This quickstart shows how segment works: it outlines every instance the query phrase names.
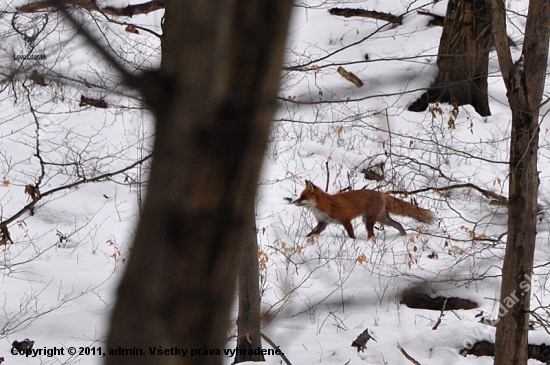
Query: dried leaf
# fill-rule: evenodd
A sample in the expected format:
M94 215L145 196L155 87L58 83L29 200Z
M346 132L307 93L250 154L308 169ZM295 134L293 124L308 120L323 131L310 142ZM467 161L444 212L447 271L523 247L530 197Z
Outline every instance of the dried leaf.
M376 342L378 342L368 333L368 329L367 329L361 333L357 338L356 340L352 342L351 347L356 347L358 352L361 351L362 353L366 349L366 345L369 340L371 339Z
M0 245L6 245L9 241L12 245L13 243L13 241L12 241L7 227L5 226L1 228L0 229Z
M31 198L33 202L37 202L39 200L40 194L38 188L30 184L29 184L25 186L25 193L29 195Z
M337 70L338 73L347 80L351 82L356 86L358 87L362 87L363 85L363 83L357 76L341 67L340 66Z
M125 31L131 33L135 34L139 34L139 32L134 25L128 25L125 29Z
M427 256L430 259L438 259L438 257L437 253L433 252Z
M80 107L88 105L93 107L106 109L108 106L107 102L106 102L102 99L95 99L86 97L83 95L81 95L81 99L79 105Z

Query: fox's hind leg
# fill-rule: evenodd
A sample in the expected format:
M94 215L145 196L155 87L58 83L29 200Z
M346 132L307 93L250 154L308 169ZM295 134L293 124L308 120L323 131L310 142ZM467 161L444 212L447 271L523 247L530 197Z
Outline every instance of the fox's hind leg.
M387 213L385 213L380 217L379 221L385 225L390 226L398 230L402 236L406 235L406 233L402 225L396 221L391 218Z

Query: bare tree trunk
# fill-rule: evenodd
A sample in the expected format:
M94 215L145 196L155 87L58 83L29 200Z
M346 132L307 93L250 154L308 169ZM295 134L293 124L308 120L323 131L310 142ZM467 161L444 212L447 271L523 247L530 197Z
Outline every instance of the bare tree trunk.
M490 0L450 0L448 6L439 48L437 61L438 71L437 79L426 93L408 108L412 111L424 111L430 103L438 101L442 102L455 103L459 105L471 104L480 115L485 116L490 115L487 90L488 62L492 33L491 27L492 17Z
M537 158L539 135L539 109L543 91L548 59L548 45L550 33L550 3L546 0L530 0L522 54L523 62L512 63L506 32L505 4L500 0L493 0L494 12L494 36L501 70L507 90L507 95L512 113L512 123L510 157L510 190L508 222L508 236L504 260L499 312L501 316L497 326L495 344L495 365L518 365L527 364L528 354L527 350L530 303L530 279L532 274L536 233L537 202L539 181L537 167Z
M237 323L238 330L237 343L237 348L241 350L246 350L246 353L239 352L235 356L234 364L246 361L265 361L263 354L257 350L262 348L261 337L261 302L259 286L259 275L257 235L255 221L254 207L251 208L249 221L251 225L244 243L244 251L240 262L238 294L239 298L239 309ZM247 350L252 350L251 354Z
M106 356L106 364L220 364L224 358L215 354L224 348L229 322L229 312L234 298L239 254L250 230L250 211L254 198L279 82L288 21L292 2L288 0L234 0L220 1L206 0L188 1L166 0L161 75L173 81L173 88L164 91L172 96L156 108L157 128L150 182L132 253L119 289L108 340L108 348L141 349L147 356ZM149 356L151 350L158 351L161 345L163 350L174 348L199 350L195 356ZM207 357L205 351L212 350Z

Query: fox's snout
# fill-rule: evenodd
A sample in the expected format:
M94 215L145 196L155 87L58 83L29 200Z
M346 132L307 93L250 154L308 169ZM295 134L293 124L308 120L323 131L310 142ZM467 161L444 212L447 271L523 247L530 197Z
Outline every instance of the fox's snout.
M293 200L292 198L286 197L284 198L282 198L290 204L297 205L297 206L301 206L305 205L303 197L302 199L301 197Z
M312 199L301 197L292 202L292 204L296 205L297 206L303 206L310 207L315 205Z

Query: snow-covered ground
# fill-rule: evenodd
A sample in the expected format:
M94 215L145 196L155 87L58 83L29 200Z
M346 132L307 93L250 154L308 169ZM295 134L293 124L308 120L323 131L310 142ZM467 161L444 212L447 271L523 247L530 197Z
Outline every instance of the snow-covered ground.
M469 106L432 105L425 113L407 112L407 108L437 76L435 65L441 28L428 25L431 18L417 13L419 9L444 16L447 2L389 0L340 3L308 1L296 7L291 27L280 102L266 156L257 199L257 219L265 332L294 364L324 363L410 364L397 345L422 364L490 364L492 358L461 357L457 352L481 339L494 341L494 328L480 323L478 314L494 319L504 310L499 301L499 278L506 237L507 208L494 205L475 188L432 190L468 183L507 197L507 164L511 117L495 53L491 52L489 83L491 117L482 118ZM13 244L2 247L1 338L0 357L17 364L100 363L101 355L78 355L78 348L103 346L115 289L130 252L130 244L137 220L140 192L133 181L146 178L136 169L108 180L53 193L38 204L33 215L24 214L9 228ZM70 27L51 14L43 35L36 40L36 53L46 53L46 60L23 63L29 78L24 87L16 83L0 92L0 215L6 221L32 199L24 193L26 184L35 184L41 174L40 157L46 162L40 193L125 167L147 155L152 133L150 116L133 97L108 91L117 82L98 55L74 35ZM312 214L283 200L299 196L306 179L333 193L348 187L414 192L402 197L436 213L437 221L430 226L397 216L407 231L406 237L390 227L375 229L376 242L368 241L366 231L359 219L353 225L358 239L350 239L342 226L331 226L317 238L304 237L317 224ZM100 30L130 67L158 66L158 39L149 33L126 33L123 26L99 22ZM432 329L440 316L440 310L412 309L400 302L407 291L468 299L480 305L477 309L447 311L436 329ZM12 13L0 17L0 27L4 41L0 46L0 61L4 70L14 70L13 56L25 50L26 42L12 28ZM542 110L539 171L541 180L539 202L545 210L548 204L549 124L546 105ZM332 7L353 7L405 15L401 26L366 18L341 18L327 12ZM34 339L36 348L65 348L65 355L25 359L8 353L13 340ZM509 36L519 45L511 51L519 58L527 1L511 0ZM536 266L549 262L549 218L542 214L538 225ZM546 304L548 270L541 265L531 280L533 307ZM160 13L134 17L131 21L159 32ZM362 353L349 346L367 327L373 338ZM384 179L377 183L364 179L361 171L383 164ZM79 105L81 95L109 103L108 110ZM550 337L539 324L530 335L532 343L549 343ZM337 73L338 66L356 75L364 84L360 89ZM33 68L47 75L46 86L35 85L29 77ZM77 356L66 355L70 346L77 348ZM269 363L280 363L279 356L268 356ZM235 347L231 338L226 347Z

